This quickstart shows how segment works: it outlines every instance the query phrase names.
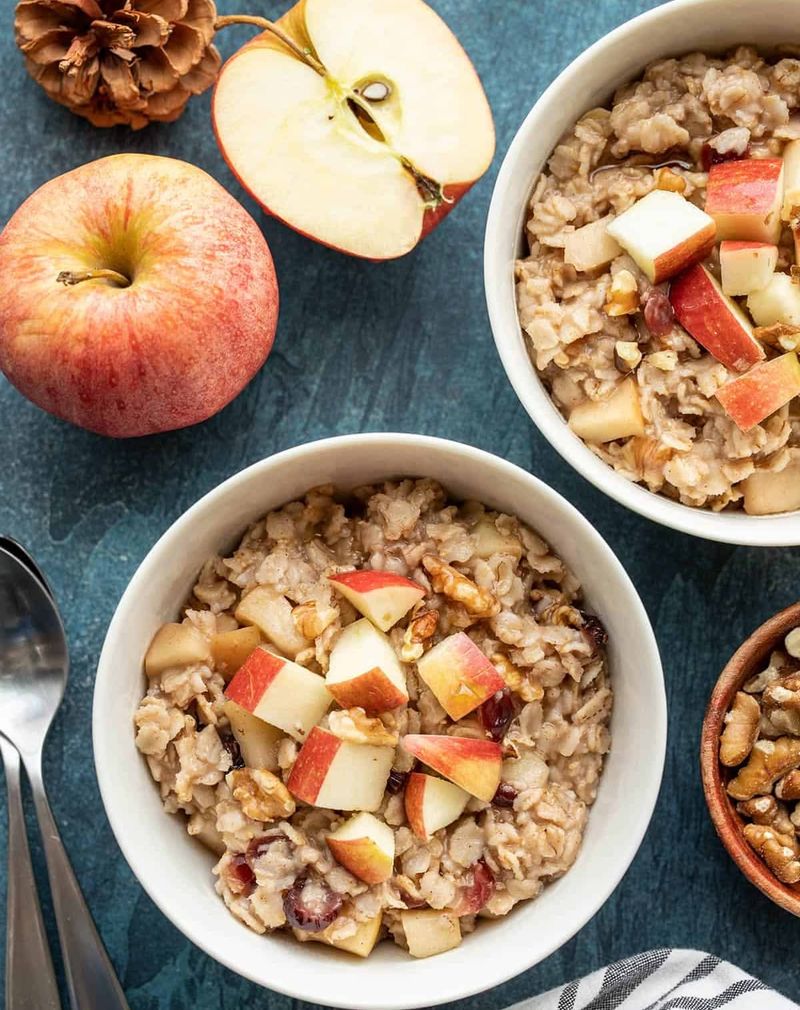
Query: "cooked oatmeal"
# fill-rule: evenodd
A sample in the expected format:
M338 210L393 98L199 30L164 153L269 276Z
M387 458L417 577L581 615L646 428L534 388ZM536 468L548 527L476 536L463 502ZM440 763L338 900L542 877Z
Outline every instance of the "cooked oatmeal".
M722 59L698 53L651 63L641 78L618 89L609 108L593 108L562 138L535 184L525 231L530 254L516 264L518 310L532 361L559 410L596 454L625 477L690 506L764 514L800 509L800 370L794 353L800 346L800 304L793 228L800 228L800 209L788 195L800 192L800 60L788 55L768 60L751 47L741 47ZM687 307L676 296L674 267L650 269L649 250L659 242L628 213L635 206L657 209L650 195L657 191L670 224L683 205L697 248L681 268L700 258L716 280L721 276L720 239L725 241L731 276L721 278L734 307L721 291L709 289ZM760 160L763 170L783 157L787 165L774 185L786 188L786 199L775 215L775 233L762 236L765 217L753 229L715 211L708 170L723 179L732 166ZM746 374L758 384L764 367L781 357L790 377L785 394L758 412L735 410L731 395L717 393ZM768 271L759 280L752 265L742 290L733 278L736 240L751 241L757 232ZM732 344L742 343L753 356L742 362L716 345L707 320L716 312L730 313L720 325ZM686 201L703 220L693 232ZM760 284L770 284L778 276L765 302ZM690 282L703 282L703 274L695 269Z
M182 622L162 627L146 654L147 691L135 716L136 741L159 787L166 811L184 818L189 831L217 854L215 889L233 914L254 931L291 930L299 940L318 939L364 957L384 937L422 957L448 949L475 928L477 917L500 917L567 871L576 858L610 742L608 727L612 704L602 622L582 608L580 585L546 543L516 518L487 510L478 503L453 504L434 480L395 481L340 496L331 488L317 488L252 525L232 555L208 559L182 612Z

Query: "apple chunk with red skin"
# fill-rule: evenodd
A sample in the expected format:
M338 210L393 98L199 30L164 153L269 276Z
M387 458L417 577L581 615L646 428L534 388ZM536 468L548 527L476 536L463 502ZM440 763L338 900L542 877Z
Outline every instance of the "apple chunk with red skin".
M413 833L423 840L427 840L438 830L450 824L460 816L470 798L469 793L454 783L425 773L413 772L407 781L404 795L405 811Z
M361 707L370 715L395 709L408 701L404 672L389 638L364 618L344 628L337 639L331 651L326 681L327 688L339 704L345 708Z
M500 780L502 761L502 749L500 745L488 740L442 735L429 735L409 734L402 739L403 746L409 753L440 774L472 795L488 803L495 796Z
M451 719L458 720L481 705L487 699L505 687L505 681L478 646L462 631L444 638L417 661L417 668L420 676L430 689Z
M778 258L778 248L774 245L758 242L725 240L720 245L720 258L722 290L727 296L745 296L766 287L775 271Z
M86 164L43 185L18 209L0 236L0 368L15 387L42 409L89 430L114 437L139 436L185 427L207 419L231 401L260 369L271 349L277 320L278 289L270 252L255 221L217 182L198 168L175 159L124 153Z
M295 48L266 32L250 41L223 66L213 98L213 125L222 154L240 182L265 209L307 237L350 254L380 261L407 254L442 218L490 166L496 144L491 111L474 67L451 31L430 7L418 0L301 0L276 23Z
M416 583L402 576L382 570L365 569L357 571L345 572L327 577L330 584L350 602L363 616L367 618L383 632L387 631L411 610L414 605L425 596L425 590Z
M716 231L714 221L704 212L677 193L671 191L653 190L630 207L609 224L607 232L632 258L653 284L660 284L707 255L713 248Z
M669 296L677 319L695 340L727 368L741 372L765 358L764 349L754 336L751 324L740 308L725 294L714 276L702 264L695 264L673 281Z
M771 360L760 363L745 374L724 385L717 391L716 396L727 413L742 431L747 431L764 420L800 394L800 360L795 352L789 352Z
M395 852L395 838L393 829L370 813L362 812L351 818L327 837L327 843L335 859L355 876L369 884L378 884L387 880L392 876Z
M288 779L287 787L297 798L311 805L338 810L375 811L380 807L395 754L395 748L348 742L315 725L300 751Z
M322 677L303 667L273 654L262 648L257 648L250 655L231 680L225 691L227 697L258 718L279 728L297 740L303 740L322 717L334 701Z
M784 183L784 163L782 158L767 158L726 161L711 166L707 182L705 210L716 222L718 240L748 240L775 244L779 241L782 226L781 217Z

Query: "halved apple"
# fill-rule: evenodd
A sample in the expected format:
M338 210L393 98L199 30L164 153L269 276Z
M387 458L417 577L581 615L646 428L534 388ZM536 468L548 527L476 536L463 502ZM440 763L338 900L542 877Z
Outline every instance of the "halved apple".
M479 706L490 697L505 687L505 681L478 646L463 632L458 632L442 640L420 658L417 663L419 675L432 692L451 719L458 720Z
M392 710L409 701L403 669L388 637L365 618L348 625L342 630L331 651L326 681L327 688L339 704L345 708L361 707L370 715Z
M433 228L489 166L494 152L495 136L491 112L476 72L459 43L435 11L419 0L301 0L276 23L294 47L267 33L255 38L231 58L222 69L213 100L213 123L222 154L241 183L266 210L307 236L342 251L378 261L406 254Z
M336 574L328 577L329 582L339 592L365 617L384 632L388 631L425 595L425 591L420 585L402 576L383 570L364 569Z
M494 797L500 781L502 762L502 749L500 745L489 740L443 735L430 735L408 734L402 740L404 748L415 757L472 795L488 803Z
M764 420L800 394L800 361L796 352L789 352L771 360L760 363L743 375L724 385L717 391L716 396L727 413L742 431L747 431Z
M470 798L465 790L451 782L424 773L414 772L408 778L404 794L405 811L413 832L421 839L427 840L438 830L450 824L460 816Z
M707 182L705 212L715 220L718 239L749 240L777 244L782 229L781 214L784 186L784 163L782 158L752 159L724 161L711 166Z
M345 742L328 731L315 726L311 731L296 760L287 783L289 789L298 799L315 806L339 810L375 811L380 807L395 754L395 748Z
M395 852L395 833L388 824L379 820L371 813L362 812L357 814L327 836L327 843L335 859L355 876L369 884L376 884L384 882L392 876Z
M775 271L778 258L778 249L775 245L758 242L725 240L720 245L720 257L722 289L727 296L744 296L766 287Z

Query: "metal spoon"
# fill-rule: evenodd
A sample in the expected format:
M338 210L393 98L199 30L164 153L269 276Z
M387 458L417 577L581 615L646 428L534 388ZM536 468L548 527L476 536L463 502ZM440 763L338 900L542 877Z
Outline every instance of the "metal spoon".
M66 636L56 604L42 581L37 576L38 568L23 550L27 564L15 553L0 549L0 733L13 743L21 757L29 779L42 836L72 1010L129 1010L127 1002L98 934L66 854L48 804L42 776L42 754L45 738L65 692L69 663Z

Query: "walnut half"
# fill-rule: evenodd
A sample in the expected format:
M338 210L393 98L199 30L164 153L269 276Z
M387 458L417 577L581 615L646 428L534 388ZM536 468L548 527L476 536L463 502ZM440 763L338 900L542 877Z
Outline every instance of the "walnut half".
M245 815L252 820L266 822L291 816L296 810L295 801L280 778L265 769L242 768L230 772L226 779L235 799L239 802Z
M747 824L743 830L744 837L752 847L761 857L777 878L783 882L792 884L800 882L800 861L798 857L798 846L794 836L784 835L765 825Z
M423 565L431 577L431 582L435 592L439 593L462 605L469 614L475 617L484 618L496 616L500 610L500 605L494 594L478 585L436 555L425 555L422 560Z
M727 791L735 800L747 800L757 795L763 795L770 792L776 781L800 765L800 739L784 736L773 741L767 740L758 740L753 746L748 762L728 784Z
M752 695L739 691L736 695L733 706L724 719L725 727L720 740L720 762L730 768L739 765L748 757L758 736L760 717L760 705Z

